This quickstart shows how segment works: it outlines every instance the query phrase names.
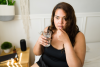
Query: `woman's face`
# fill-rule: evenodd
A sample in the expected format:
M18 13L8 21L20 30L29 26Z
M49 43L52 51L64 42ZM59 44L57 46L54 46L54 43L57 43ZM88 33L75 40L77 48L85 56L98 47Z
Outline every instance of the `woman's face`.
M67 21L65 20L66 16L66 12L65 14L64 10L60 9L58 9L55 11L54 22L56 29L60 29L60 28L64 30L66 27L65 28Z

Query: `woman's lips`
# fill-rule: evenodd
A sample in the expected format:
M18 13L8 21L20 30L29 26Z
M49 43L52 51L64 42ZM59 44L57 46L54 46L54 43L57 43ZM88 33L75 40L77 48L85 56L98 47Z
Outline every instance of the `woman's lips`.
M62 26L57 26L62 29L64 27Z

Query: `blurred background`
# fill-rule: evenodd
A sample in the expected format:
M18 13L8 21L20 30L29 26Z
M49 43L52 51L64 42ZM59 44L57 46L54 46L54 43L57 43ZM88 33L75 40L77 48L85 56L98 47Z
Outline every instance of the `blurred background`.
M25 39L27 44L26 44L30 49L31 66L34 63L35 59L35 55L33 53L33 48L37 40L40 35L39 33L46 27L50 25L50 23L52 11L55 5L60 2L66 2L72 5L75 11L75 12L77 19L77 24L79 27L80 31L84 34L86 39L86 43L93 43L100 42L100 25L99 27L100 23L100 0L29 0L29 12L30 22L28 23L29 25L28 31L26 33L25 30L27 28L24 28L28 26L26 25L24 25L21 16L20 0L16 0L15 7L15 16L14 20L3 22L5 21L0 21L0 45L1 47L1 45L4 41L8 41L12 43L14 47L15 46L17 47L15 48L20 48L20 41L21 39ZM90 50L92 47L94 51L95 49L94 53L97 53L95 52L98 47L100 48L100 45L96 44L99 46L89 45L91 44L87 45L89 48ZM90 55L86 54L88 55L86 59L90 58L90 59L95 57L100 56L100 54L98 53L96 54L91 53L91 55L93 54L93 56L90 57ZM0 48L0 54L2 53L2 49ZM30 39L27 39L27 35L28 37Z

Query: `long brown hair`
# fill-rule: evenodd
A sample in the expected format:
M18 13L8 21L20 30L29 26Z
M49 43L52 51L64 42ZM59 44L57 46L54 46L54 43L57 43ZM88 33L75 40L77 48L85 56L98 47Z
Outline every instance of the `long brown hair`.
M54 8L52 12L51 20L51 24L49 29L52 31L57 29L56 28L54 24L54 19L55 13L57 9L63 9L65 11L66 15L66 19L65 20L67 21L66 28L65 30L69 37L73 47L75 43L75 37L77 33L79 30L77 25L76 24L76 19L75 12L73 8L70 4L63 2L59 3L58 3Z

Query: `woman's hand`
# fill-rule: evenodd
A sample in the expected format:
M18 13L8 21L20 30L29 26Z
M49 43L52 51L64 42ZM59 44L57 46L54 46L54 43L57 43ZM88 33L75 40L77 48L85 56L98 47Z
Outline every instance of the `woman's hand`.
M62 41L64 43L68 42L69 41L70 41L68 34L62 29L58 29L57 34L57 36L58 40Z
M38 40L38 43L43 46L48 45L48 41L46 40L47 38L45 36L41 35Z

